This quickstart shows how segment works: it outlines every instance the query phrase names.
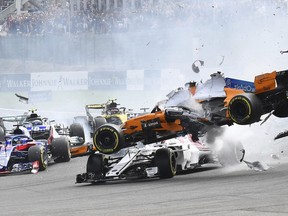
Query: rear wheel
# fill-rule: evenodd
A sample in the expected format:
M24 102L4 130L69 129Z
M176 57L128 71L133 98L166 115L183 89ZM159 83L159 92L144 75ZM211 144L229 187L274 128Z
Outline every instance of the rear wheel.
M67 137L59 137L53 139L51 144L52 148L52 155L54 158L54 160L56 163L61 162L66 162L70 161L71 157L70 147L69 142Z
M284 101L283 101L278 105L273 113L273 115L280 118L287 117L288 115L288 101L286 100Z
M107 122L105 118L100 116L99 117L95 117L94 120L94 131L98 130L96 129L98 128L104 124L108 123Z
M228 105L228 114L233 122L234 122L240 125L244 125L251 124L255 122L260 121L260 117L264 114L263 107L261 100L254 94L250 93L246 93L244 94L240 94L233 97L230 101Z
M176 157L172 149L166 148L161 148L156 151L155 158L155 163L158 169L159 177L162 178L172 178L176 173L177 165L176 161Z
M83 138L83 141L80 143L81 145L84 144L85 140L85 135L84 130L82 125L78 123L72 123L74 124L70 125L69 135L70 137L75 136L77 136Z
M111 124L105 124L101 126L95 131L95 132L93 136L93 142L96 148L99 152L107 154L111 154L116 152L125 147L125 141L123 132L119 126Z
M35 145L36 146L31 146L28 150L28 159L31 163L32 162L38 161L39 163L39 170L42 171L46 169L48 165L48 159L47 155L42 147L41 149L40 147Z

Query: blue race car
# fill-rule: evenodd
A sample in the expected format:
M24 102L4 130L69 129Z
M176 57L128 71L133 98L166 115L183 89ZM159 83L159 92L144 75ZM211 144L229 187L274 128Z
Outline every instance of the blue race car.
M5 174L21 172L26 172L37 173L39 169L41 171L46 169L48 165L47 143L33 140L29 134L26 128L21 126L17 126L12 132L11 134L4 136L5 140L0 142L0 174Z

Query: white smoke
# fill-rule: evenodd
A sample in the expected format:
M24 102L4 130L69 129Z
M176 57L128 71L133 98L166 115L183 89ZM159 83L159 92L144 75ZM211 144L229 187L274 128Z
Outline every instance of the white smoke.
M163 4L151 6L149 15L135 13L139 18L150 22L141 25L139 21L133 30L132 26L128 32L113 33L97 35L91 40L85 40L78 36L69 38L57 39L66 46L55 47L58 52L66 50L69 57L68 65L61 65L55 62L33 64L25 59L18 60L18 64L7 59L1 61L0 73L9 73L12 68L14 73L52 71L70 71L74 70L97 71L102 74L101 69L117 70L144 70L151 69L159 71L169 68L175 69L176 73L162 73L160 78L151 73L149 77L152 81L156 80L151 89L129 90L105 89L85 91L54 91L51 101L32 104L23 104L19 102L12 92L1 92L0 107L7 110L1 110L1 116L6 115L20 114L32 108L37 108L41 115L60 122L71 123L74 116L85 115L85 104L105 102L110 98L117 98L120 104L137 112L142 107L148 107L152 109L155 104L166 96L168 89L175 89L183 79L187 82L194 80L200 82L210 78L210 74L220 70L225 76L252 81L255 75L276 70L288 69L287 54L280 55L280 50L288 50L288 29L284 28L288 23L286 1L257 1L259 7L255 9L254 1L234 1L220 0L194 1L182 0L180 1L159 1ZM277 133L287 129L283 119L271 118L264 125L254 124L250 126L243 126L235 125L212 130L207 135L207 142L214 143L242 142L246 150L246 159L253 160L270 157L270 154L276 154L286 158L286 138L275 141L272 139ZM29 37L26 42L31 44L31 50L21 44L30 51L36 56L42 56L42 52L53 49L53 41L47 41L45 49L41 50ZM182 95L186 100L173 102L201 111L201 107L186 95ZM198 59L206 61L197 74L192 71L191 64ZM94 54L99 58L89 63L88 48L92 44L99 51ZM7 51L8 57L11 49L19 51L19 47L12 46ZM70 44L70 39L75 40L73 46L81 48L66 47ZM61 55L48 56L56 60L61 59ZM74 61L88 58L82 65ZM158 14L163 15L162 19L152 20ZM23 92L26 97L28 92ZM178 20L177 24L172 20ZM4 42L1 47L5 48Z

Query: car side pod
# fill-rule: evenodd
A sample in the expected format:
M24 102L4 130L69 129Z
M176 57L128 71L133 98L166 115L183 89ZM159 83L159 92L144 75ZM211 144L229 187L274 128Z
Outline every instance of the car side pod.
M101 126L95 131L95 132L93 136L93 143L96 149L100 152L106 154L111 154L116 152L125 147L125 139L123 131L120 127L120 126L112 124L105 124Z

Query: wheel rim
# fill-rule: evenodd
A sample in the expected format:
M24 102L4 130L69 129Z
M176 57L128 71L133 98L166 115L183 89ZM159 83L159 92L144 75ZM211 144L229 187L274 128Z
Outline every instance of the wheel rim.
M117 137L114 135L116 134L114 134L109 131L104 131L100 133L97 138L97 142L101 147L106 148L115 148L115 145L118 141Z
M176 166L177 168L176 157L175 155L172 151L171 154L170 158L171 162L171 170L174 176L176 173Z

